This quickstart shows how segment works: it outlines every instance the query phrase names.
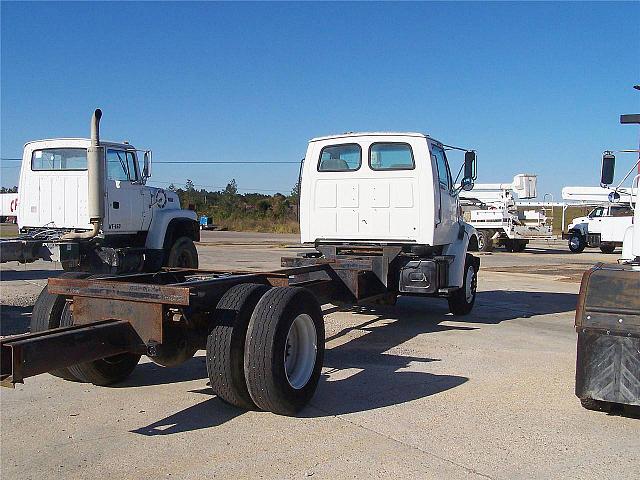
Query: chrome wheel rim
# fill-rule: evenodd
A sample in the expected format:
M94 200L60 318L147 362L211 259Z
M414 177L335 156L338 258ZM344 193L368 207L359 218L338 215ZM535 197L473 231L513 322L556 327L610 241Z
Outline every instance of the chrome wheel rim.
M317 338L315 326L312 318L307 314L300 314L294 320L289 330L285 344L284 361L286 377L289 384L295 389L301 389L306 385L311 377L315 366L317 354Z
M471 303L476 294L477 284L477 280L475 270L472 266L469 266L466 273L465 286L465 298L467 303Z
M579 247L580 243L579 238L576 236L572 236L570 239L570 246L575 249L576 249Z

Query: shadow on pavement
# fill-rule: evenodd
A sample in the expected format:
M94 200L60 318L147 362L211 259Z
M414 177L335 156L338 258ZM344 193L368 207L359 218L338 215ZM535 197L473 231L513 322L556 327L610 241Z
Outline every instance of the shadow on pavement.
M130 432L148 436L167 435L213 427L218 426L236 417L241 415L246 412L223 402L216 397L213 397L178 412L163 419L132 431Z
M497 290L479 292L474 309L467 317L450 317L448 320L475 323L496 324L508 320L514 320L542 315L571 312L575 311L578 295L573 293L541 292Z
M45 280L49 278L59 276L63 271L44 269L26 269L24 270L4 270L0 271L0 280L4 281L27 280Z
M4 336L21 334L30 332L30 321L32 306L22 306L0 305L0 335Z
M300 417L318 417L360 412L401 404L433 395L459 386L468 381L467 377L457 375L435 374L431 372L430 364L440 359L417 355L408 342L420 335L446 331L468 332L482 328L480 324L491 324L548 314L568 312L574 309L577 295L568 293L557 293L510 291L488 291L479 293L477 308L469 316L457 317L449 316L446 302L440 299L401 298L396 307L356 306L346 310L370 317L362 323L347 327L328 337L324 371L316 393L310 405L301 412ZM217 426L244 413L213 397L132 432L144 435L165 435ZM151 363L141 364L127 381L117 385L121 387L164 384L203 378L207 376L203 357L196 357L178 368L163 368ZM213 394L208 388L197 392ZM343 343L346 337L356 337ZM468 324L456 326L456 322Z
M126 380L113 385L114 388L126 388L168 384L204 379L208 380L204 356L197 356L175 367L163 367L151 362L140 363Z

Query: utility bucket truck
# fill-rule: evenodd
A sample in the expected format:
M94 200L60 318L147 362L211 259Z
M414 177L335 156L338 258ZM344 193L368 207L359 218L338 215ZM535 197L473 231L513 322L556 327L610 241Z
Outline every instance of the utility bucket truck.
M128 377L143 353L159 365L174 366L190 358L197 349L206 349L206 363L212 390L222 399L240 408L265 410L291 416L308 403L316 388L323 363L325 336L321 304L372 301L393 304L398 295L441 297L454 315L468 315L475 303L479 260L466 251L476 231L459 216L458 193L472 188L476 175L476 154L464 149L461 188L455 188L444 145L427 135L411 133L354 133L311 139L301 171L301 241L316 248L303 256L282 259L282 269L266 272L165 269L159 272L88 279L57 278L48 280L48 303L35 304L34 315L39 322L59 324L62 328L1 339L1 382L7 386L44 372L79 381L107 385ZM48 307L57 301L58 309Z
M616 190L602 187L564 187L562 191L563 199L581 202L586 205L593 204L597 206L586 216L573 219L567 228L567 233L563 232L563 239L568 240L568 245L571 252L580 253L587 247L599 248L604 253L613 253L616 247L622 246L625 233L632 224L633 220L633 211L630 203L632 199L629 191L625 189ZM619 199L614 205L609 201L610 195L615 193ZM604 155L612 155L609 151Z
M528 174L517 174L511 183L487 184L475 184L472 192L465 192L461 195L462 207L465 218L478 232L478 243L472 247L483 252L492 251L495 246L504 246L508 252L523 252L531 239L552 239L552 226L544 211L539 209L532 209L519 213L517 206L516 199L529 199L537 197L537 176Z
M638 170L640 158L610 195L610 201L615 202L621 198L621 191L631 196L634 212L633 223L625 230L622 259L616 264L598 264L583 274L577 306L575 324L578 336L577 343L577 359L575 392L584 407L589 409L604 410L626 405L640 406L640 207L638 209L640 172ZM613 154L606 152L602 160L601 185L608 186L613 184L615 161ZM640 115L622 115L621 123L640 123ZM633 177L631 189L624 191L620 186L629 176Z
M28 142L24 147L18 191L17 214L20 237L0 241L0 262L17 261L24 263L40 259L60 261L65 270L98 273L127 273L143 271L157 271L163 266L197 268L198 260L194 242L199 240L199 228L195 212L181 209L178 196L173 192L147 186L146 182L151 174L151 151L141 152L128 143L105 142L100 139L99 128L102 112L98 108L91 118L91 139L62 138ZM143 153L143 162L137 156Z

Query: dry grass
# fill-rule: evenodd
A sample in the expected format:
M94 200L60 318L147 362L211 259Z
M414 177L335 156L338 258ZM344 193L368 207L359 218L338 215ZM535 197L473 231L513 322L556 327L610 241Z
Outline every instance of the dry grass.
M11 238L17 236L19 232L18 230L18 226L16 224L10 223L1 223L0 226L0 238Z
M291 234L295 234L299 233L299 226L297 221L291 220L277 220L266 218L235 218L220 219L219 224L224 228L234 231L244 231L270 233Z

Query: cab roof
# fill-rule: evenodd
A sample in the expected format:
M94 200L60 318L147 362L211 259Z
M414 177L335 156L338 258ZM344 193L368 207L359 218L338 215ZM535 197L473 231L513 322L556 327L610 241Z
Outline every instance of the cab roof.
M313 142L337 139L344 138L353 138L371 136L383 137L384 136L398 136L411 137L426 138L433 139L426 134L415 132L346 132L344 133L312 138L309 142Z
M32 140L25 143L25 147L28 145L47 142L62 142L67 141L82 142L86 142L89 146L92 140L88 138L76 138L70 137L68 138L52 138L48 139ZM117 142L103 141L101 140L99 144L110 147L123 147L126 149L136 150L134 146L128 143L122 142Z

